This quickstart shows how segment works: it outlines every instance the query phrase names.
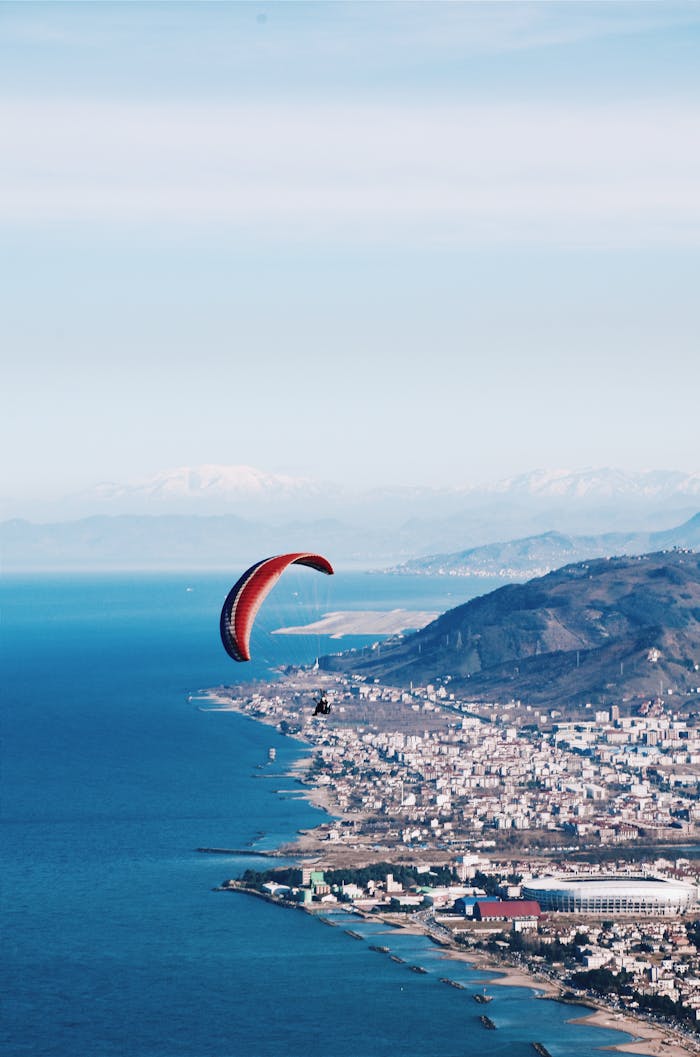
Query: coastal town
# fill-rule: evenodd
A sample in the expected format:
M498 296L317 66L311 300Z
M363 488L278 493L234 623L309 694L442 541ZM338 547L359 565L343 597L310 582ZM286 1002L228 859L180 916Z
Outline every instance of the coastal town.
M310 750L293 772L309 800L328 811L328 820L276 853L299 862L294 872L275 870L225 881L224 887L256 891L266 898L322 913L334 908L423 929L439 943L523 973L552 996L590 1002L612 1015L632 1012L646 1017L648 1052L700 1052L700 908L697 901L700 861L692 855L700 840L698 777L700 727L697 714L676 711L671 696L636 705L585 706L574 715L559 709L538 710L515 701L488 704L464 700L450 688L450 680L404 690L353 676L327 673L317 668L289 670L278 680L208 691L206 707L243 713L307 744ZM327 715L314 714L319 694L331 704ZM274 751L259 773L275 772ZM659 1025L674 1034L661 1039Z

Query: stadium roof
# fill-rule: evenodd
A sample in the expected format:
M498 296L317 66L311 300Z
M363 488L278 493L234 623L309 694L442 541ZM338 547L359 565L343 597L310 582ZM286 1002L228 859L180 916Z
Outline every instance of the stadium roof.
M506 900L498 902L477 901L475 915L480 919L510 919L522 917L538 917L542 914L539 903L533 900Z

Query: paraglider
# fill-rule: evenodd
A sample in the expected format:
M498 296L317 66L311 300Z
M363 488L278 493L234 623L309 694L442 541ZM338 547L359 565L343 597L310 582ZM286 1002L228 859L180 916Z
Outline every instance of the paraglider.
M319 698L314 698L315 708L312 716L321 715L326 715L330 714L331 708L328 698L324 690L320 694Z
M251 566L239 579L227 596L221 612L220 629L222 642L228 654L235 660L240 662L250 660L250 636L256 616L265 598L285 570L292 564L304 565L328 575L333 575L334 570L326 558L317 554L299 552L270 557Z

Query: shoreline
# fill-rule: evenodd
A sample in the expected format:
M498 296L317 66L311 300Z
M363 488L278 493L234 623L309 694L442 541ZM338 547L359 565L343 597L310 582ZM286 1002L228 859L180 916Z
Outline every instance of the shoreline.
M388 914L372 914L347 911L349 921L358 916L365 920L386 925L388 930L424 936L442 948L444 961L460 961L475 969L499 975L473 982L494 987L521 987L535 992L532 997L537 1000L555 1001L574 1008L590 1010L581 1015L568 1018L567 1023L599 1027L629 1035L631 1040L600 1047L601 1052L613 1052L650 1057L686 1057L700 1052L700 1042L694 1045L671 1027L653 1025L629 1012L611 1010L597 1000L587 997L581 1000L563 998L562 986L525 968L506 965L490 954L482 952L468 953L456 947L452 941L436 936L429 926L423 926L416 922L403 922ZM218 886L214 891L231 891L255 897L282 908L300 911L327 924L332 923L323 920L323 911L298 904L284 904L273 896L244 886L234 887ZM366 939L356 933L356 938Z
M700 1037L689 1041L676 1027L656 1025L628 1011L618 1011L608 1006L600 999L588 996L579 1001L563 998L564 986L523 966L512 966L485 952L466 952L454 942L436 934L428 925L397 920L390 915L361 913L361 917L374 921L381 921L391 928L426 936L443 948L445 959L458 960L498 976L488 981L490 985L524 987L536 993L532 997L590 1009L585 1013L568 1021L623 1032L633 1038L599 1049L644 1057L686 1057L700 1054ZM316 832L325 822L314 829L299 831L295 839L288 844L283 844L269 853L271 857L297 858L308 861L309 854L330 860L351 854L361 864L371 861L373 857L346 846L334 846L320 839ZM345 816L334 801L331 788L306 782L303 778L309 767L309 759L301 758L292 765L287 775L297 782L304 798L313 806L323 811L332 820L341 821ZM215 707L206 711L232 711L274 728L278 725L270 716L253 716L235 706L230 699L209 690L205 696ZM309 745L301 732L285 735L304 745ZM299 906L314 918L320 912ZM278 905L279 901L259 893L253 893Z
M588 996L580 1000L563 998L563 985L555 983L548 977L499 961L497 957L483 952L466 952L455 946L454 942L439 937L428 927L413 921L405 925L387 915L364 915L365 919L374 921L379 920L392 927L418 935L425 935L443 948L445 960L463 961L474 968L500 974L487 980L488 986L521 987L537 992L533 997L539 1000L557 1001L561 1004L591 1010L581 1015L569 1018L568 1023L581 1024L623 1032L632 1036L631 1040L601 1047L601 1050L651 1057L682 1057L700 1053L700 1038L694 1046L672 1027L654 1025L632 1013L612 1010L599 1001Z

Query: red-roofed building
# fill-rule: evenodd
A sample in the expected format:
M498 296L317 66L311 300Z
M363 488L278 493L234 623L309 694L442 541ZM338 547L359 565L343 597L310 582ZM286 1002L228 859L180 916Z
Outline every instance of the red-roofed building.
M493 902L477 901L474 911L474 918L478 920L487 920L491 921L498 920L512 921L522 918L540 918L541 910L538 902L531 900L504 900L499 902Z

